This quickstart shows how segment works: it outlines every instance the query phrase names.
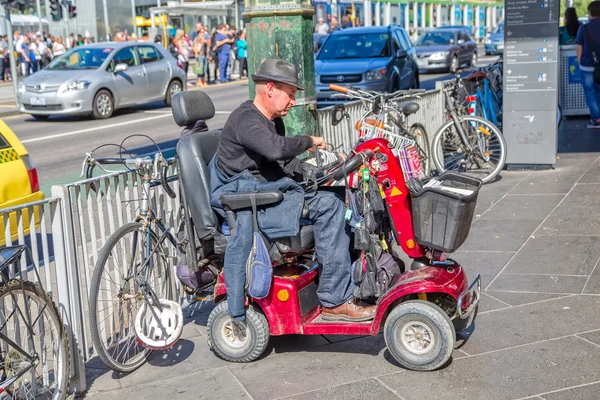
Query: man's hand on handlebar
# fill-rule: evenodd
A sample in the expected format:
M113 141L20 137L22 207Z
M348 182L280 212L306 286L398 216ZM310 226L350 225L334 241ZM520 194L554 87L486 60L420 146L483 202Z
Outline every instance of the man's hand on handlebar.
M315 136L311 136L313 143L313 145L318 147L319 149L323 150L327 150L327 146L325 140L321 137Z

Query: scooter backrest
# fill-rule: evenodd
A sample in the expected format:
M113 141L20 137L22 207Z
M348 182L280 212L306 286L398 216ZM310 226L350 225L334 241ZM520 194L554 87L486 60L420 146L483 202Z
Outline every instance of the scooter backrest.
M172 98L172 111L173 117L177 125L184 127L195 123L199 120L207 120L213 118L215 114L215 110L213 102L207 94L201 91L186 91L177 93Z

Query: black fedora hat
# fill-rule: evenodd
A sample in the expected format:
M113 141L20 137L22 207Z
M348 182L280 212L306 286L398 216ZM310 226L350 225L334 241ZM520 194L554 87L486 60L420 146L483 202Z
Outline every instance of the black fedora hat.
M271 58L263 62L259 68L256 74L252 74L252 80L255 82L263 82L267 81L284 83L295 87L300 90L304 90L300 84L298 78L298 73L294 65L283 60L275 58Z

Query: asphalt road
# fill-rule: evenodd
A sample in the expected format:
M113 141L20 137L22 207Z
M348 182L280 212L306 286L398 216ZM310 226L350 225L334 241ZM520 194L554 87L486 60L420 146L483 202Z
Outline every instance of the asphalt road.
M7 116L3 119L17 135L26 147L35 162L43 191L49 196L51 185L78 181L81 170L81 165L86 153L104 144L119 144L130 135L147 135L149 138L138 136L127 140L123 145L134 155L144 154L153 151L156 147L150 138L162 149L174 148L180 135L181 128L176 125L171 115L171 110L162 103L153 103L145 106L117 111L113 117L107 120L92 120L87 117L71 117L61 116L53 117L46 121L38 121L27 115ZM221 128L225 123L229 113L248 98L248 83L244 81L206 88L206 92L213 100L217 114L208 124L210 128ZM447 79L453 76L448 74L429 74L421 76L421 87L433 90L436 80ZM97 156L115 156L118 152L117 147L101 149ZM494 61L495 57L480 58L480 66L486 65Z

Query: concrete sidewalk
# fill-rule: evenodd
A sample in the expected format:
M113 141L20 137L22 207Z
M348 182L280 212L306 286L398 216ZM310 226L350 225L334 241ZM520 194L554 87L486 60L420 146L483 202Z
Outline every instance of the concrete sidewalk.
M183 339L171 351L154 353L146 364L132 374L120 375L108 370L96 359L88 364L89 397L95 399L274 399L278 398L343 400L362 399L554 399L600 399L600 247L598 243L600 235L600 133L581 129L586 120L573 120L562 126L559 143L562 150L554 170L538 172L502 172L501 179L482 188L469 239L453 257L465 267L470 277L481 273L483 294L474 332L454 353L452 361L440 371L425 373L410 372L399 367L386 349L383 337L319 336L274 337L264 357L252 364L235 364L221 361L208 350L206 342L206 323L211 306L205 305L188 310Z

